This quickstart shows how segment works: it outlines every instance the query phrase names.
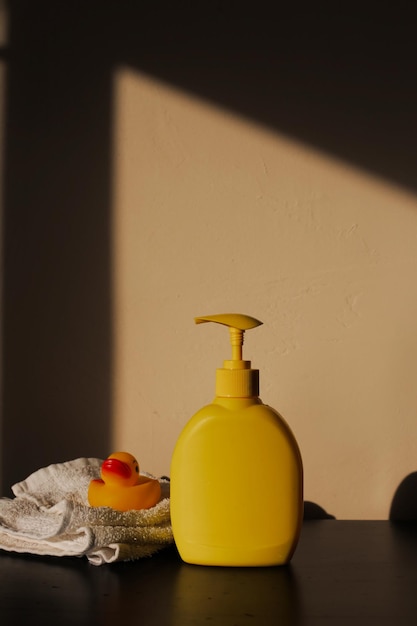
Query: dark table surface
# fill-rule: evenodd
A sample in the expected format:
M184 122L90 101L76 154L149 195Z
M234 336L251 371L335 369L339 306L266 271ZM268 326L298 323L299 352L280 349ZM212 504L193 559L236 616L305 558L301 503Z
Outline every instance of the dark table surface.
M345 521L322 520L305 522L298 547L290 566L261 568L223 568L186 565L181 560L173 546L151 557L139 561L97 566L90 565L86 558L48 558L0 552L0 623L4 626L20 624L67 625L101 624L106 625L174 626L203 625L218 626L273 625L378 625L417 626L417 524L379 521Z

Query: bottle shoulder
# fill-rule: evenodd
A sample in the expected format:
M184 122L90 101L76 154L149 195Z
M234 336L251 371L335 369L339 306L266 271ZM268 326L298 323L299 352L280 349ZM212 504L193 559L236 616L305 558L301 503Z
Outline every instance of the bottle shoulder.
M286 437L296 441L292 431L287 422L277 410L262 402L259 398L252 402L247 400L215 398L215 400L199 409L184 426L183 433L189 435L193 432L198 432L213 429L220 430L224 428L228 433L236 428L236 432L252 430L257 433L263 430L273 433L279 433L280 437Z
M219 419L226 418L230 419L235 418L241 419L245 418L250 419L258 419L267 418L286 422L282 415L275 409L267 404L265 404L258 398L251 399L221 398L215 398L212 402L202 407L192 416L191 420L196 421L204 418Z

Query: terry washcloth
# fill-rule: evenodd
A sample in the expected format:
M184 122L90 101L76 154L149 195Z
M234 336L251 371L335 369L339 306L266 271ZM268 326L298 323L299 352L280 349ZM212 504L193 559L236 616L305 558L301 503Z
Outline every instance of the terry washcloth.
M169 480L160 479L162 498L154 507L144 510L116 511L108 507L91 507L88 503L87 494L90 481L100 477L101 459L93 458L80 458L39 469L23 481L12 486L13 498L0 498L0 549L23 553L54 556L86 556L91 564L98 565L124 560L131 560L149 556L173 542L172 529L170 519Z

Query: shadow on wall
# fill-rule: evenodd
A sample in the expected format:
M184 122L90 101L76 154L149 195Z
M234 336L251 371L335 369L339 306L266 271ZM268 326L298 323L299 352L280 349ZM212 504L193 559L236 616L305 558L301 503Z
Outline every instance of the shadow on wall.
M316 503L309 501L304 501L304 521L315 520L335 520L336 518L332 515L326 512L321 506Z
M389 515L389 520L394 522L417 521L417 471L411 473L402 480L395 493L391 505ZM314 502L308 501L304 501L304 520L332 519L335 520L334 516L326 512L321 506Z
M49 2L32 3L18 0L10 4L6 97L3 244L2 412L1 471L4 492L13 484L41 467L81 456L107 457L109 447L111 420L112 339L111 308L111 223L110 208L111 186L111 80L108 59L94 45L94 31L89 32L78 12Z
M7 62L3 239L2 420L1 458L3 490L41 466L81 456L107 456L110 446L112 415L112 251L111 247L112 147L112 82L114 70L123 65L142 71L387 178L413 190L417 189L417 93L414 21L401 12L401 22L393 19L392 7L368 14L362 5L359 15L338 10L321 14L317 7L280 6L278 17L260 2L247 11L240 4L215 1L194 3L160 2L121 3L114 0L73 2L50 0L16 0L9 2L10 22Z
M394 495L390 509L389 518L392 521L417 521L417 470L405 477L398 487Z

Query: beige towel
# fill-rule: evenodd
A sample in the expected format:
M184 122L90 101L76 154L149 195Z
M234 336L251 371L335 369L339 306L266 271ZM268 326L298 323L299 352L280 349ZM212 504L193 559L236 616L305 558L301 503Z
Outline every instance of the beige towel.
M123 560L131 560L151 555L173 541L170 519L169 480L160 480L162 494L160 502L150 509L145 510L121 512L105 507L94 508L89 506L87 498L88 487L91 480L100 476L101 459L91 458L80 458L68 462L50 465L35 472L26 479L12 487L15 498L0 498L0 549L17 552L56 556L87 556L90 563L97 565Z

